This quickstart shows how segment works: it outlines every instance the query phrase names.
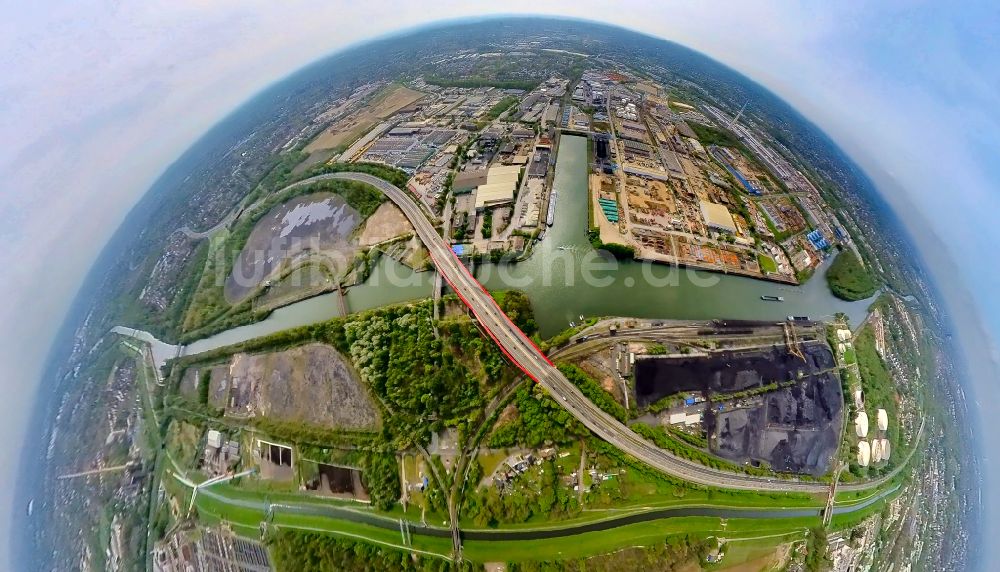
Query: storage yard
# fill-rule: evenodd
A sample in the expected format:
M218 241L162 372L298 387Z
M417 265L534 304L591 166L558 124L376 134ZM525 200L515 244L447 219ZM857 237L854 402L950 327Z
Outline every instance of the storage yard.
M338 119L304 148L306 152L344 147L370 129L380 121L421 99L426 94L397 84L392 84L376 92L372 85L361 87L350 97L329 111L329 115Z
M693 106L670 99L665 88L654 83L629 81L620 73L585 72L585 92L602 94L600 111L594 113L606 120L609 133L595 133L595 166L601 177L591 178L591 194L599 197L592 206L593 225L603 243L622 243L635 249L637 258L796 284L824 260L835 239L833 218L814 187L749 130L739 129L737 139L724 130L737 130L739 124L712 107L701 113ZM758 261L763 257L772 262L762 267Z
M824 339L822 326L810 321L775 323L771 322L719 321L711 323L608 319L582 332L564 351L624 405L632 403L639 415L634 421L687 436L693 442L701 442L699 449L740 465L769 468L778 472L823 475L831 469L831 461L840 444L845 404L834 356Z

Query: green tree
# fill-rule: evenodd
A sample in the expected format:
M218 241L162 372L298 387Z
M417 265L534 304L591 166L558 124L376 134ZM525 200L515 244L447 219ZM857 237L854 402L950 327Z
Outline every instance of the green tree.
M833 263L826 272L826 279L832 293L839 298L850 301L860 300L868 298L875 294L878 286L852 249L845 249L839 253Z

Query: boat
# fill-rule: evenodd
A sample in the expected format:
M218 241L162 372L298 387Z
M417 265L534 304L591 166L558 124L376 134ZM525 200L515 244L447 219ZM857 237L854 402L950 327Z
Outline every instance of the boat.
M553 190L550 196L547 212L546 222L547 226L552 226L554 222L555 207L558 196L558 192L555 190Z
M781 296L765 295L761 295L760 297L762 301L767 301L784 302L784 298Z
M29 502L27 506L27 516L32 516L34 504L34 499L32 498Z

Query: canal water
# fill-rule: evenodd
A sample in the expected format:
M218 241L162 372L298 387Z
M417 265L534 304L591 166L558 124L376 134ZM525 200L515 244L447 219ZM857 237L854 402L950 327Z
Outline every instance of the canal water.
M264 320L248 325L236 327L189 344L183 353L191 355L278 332L290 328L325 321L341 315L336 291L311 298L276 309ZM433 289L433 272L416 272L386 256L381 256L366 283L349 288L345 294L348 311L357 312L382 306L430 297Z
M854 325L863 320L870 301L845 302L831 295L823 277L826 264L803 286L782 285L744 277L635 261L612 261L599 257L588 242L588 169L587 138L579 136L561 136L553 185L558 194L554 223L526 260L508 264L485 264L473 270L488 289L521 288L531 300L542 337L554 335L582 316L627 316L653 318L782 320L791 315L827 320L840 311L848 315ZM387 257L382 257L366 283L348 289L347 302L350 311L361 311L389 304L429 297L432 290L433 273L415 272ZM335 292L305 300L276 310L264 321L223 332L191 344L184 353L196 353L290 328L333 318L340 314ZM785 302L761 301L760 295L782 296Z
M586 137L562 136L559 144L554 187L559 193L555 222L530 258L509 268L506 281L494 267L484 267L477 274L489 289L504 288L506 283L521 281L527 285L521 287L530 297L542 335L550 336L566 328L570 321L579 321L579 316L627 316L652 318L705 319L717 318L783 320L789 315L806 316L816 319L830 318L835 312L845 312L855 324L864 318L869 302L863 301L851 303L837 299L830 293L823 277L825 266L805 285L796 287L737 276L636 261L615 262L615 269L602 272L593 269L600 264L588 241L588 185L589 169ZM760 299L761 295L783 296L784 302L768 302ZM600 279L610 283L606 285L597 284Z
M673 518L696 517L711 517L723 519L752 519L819 518L820 510L816 508L731 508L704 506L691 506L654 509L596 521L580 523L556 523L550 528L461 530L461 537L465 540L498 541L516 541L550 539L608 530L633 524ZM323 517L351 521L394 530L399 526L399 521L368 512L322 503L300 502L272 503L269 508L275 512ZM232 498L206 488L203 494L233 506L266 512L265 501L255 498ZM848 514L863 510L898 491L897 486L880 492L861 502L845 506L834 506L833 514ZM409 529L420 535L443 538L449 538L453 534L450 529L409 521Z

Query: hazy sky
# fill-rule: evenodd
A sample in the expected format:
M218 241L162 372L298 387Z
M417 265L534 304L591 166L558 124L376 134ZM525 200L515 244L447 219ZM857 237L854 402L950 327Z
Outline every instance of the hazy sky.
M548 13L606 21L682 43L722 61L766 85L824 128L870 173L906 221L949 296L980 382L975 396L987 410L1000 405L990 392L997 355L991 340L1000 329L1000 258L991 247L1000 205L1000 191L991 170L1000 154L1000 10L988 3L966 3L960 8L940 2L845 3L741 2L720 9L717 3L589 1L480 3L430 0L402 7L396 2L371 1L366 3L180 0L137 3L89 0L64 3L0 1L0 170L0 268L4 269L0 283L0 373L4 398L0 404L0 429L10 443L21 443L44 356L73 296L96 255L127 212L165 166L226 113L265 86L328 52L376 35L440 19L484 15L502 5L504 13ZM16 467L7 463L0 471L0 553L8 553L10 497Z

